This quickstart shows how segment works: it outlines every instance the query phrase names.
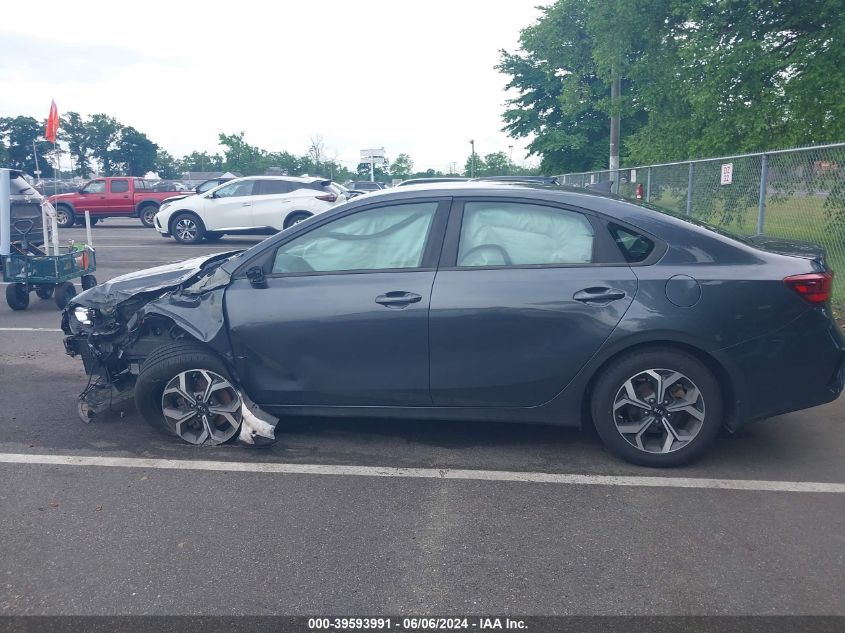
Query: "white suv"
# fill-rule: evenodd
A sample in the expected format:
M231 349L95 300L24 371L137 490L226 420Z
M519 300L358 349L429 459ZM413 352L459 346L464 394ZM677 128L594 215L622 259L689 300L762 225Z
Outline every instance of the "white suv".
M232 180L203 193L164 203L154 218L154 228L165 237L173 236L180 243L194 244L204 239L213 241L228 233L266 233L282 230L313 215L323 212L347 199L346 191L329 180L312 177L297 177L255 176Z

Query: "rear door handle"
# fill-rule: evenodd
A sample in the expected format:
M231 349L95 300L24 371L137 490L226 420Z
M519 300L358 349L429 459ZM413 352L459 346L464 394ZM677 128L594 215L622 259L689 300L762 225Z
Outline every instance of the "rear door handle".
M604 303L625 298L626 293L620 290L606 287L591 287L579 291L574 294L572 299L585 303Z
M386 307L404 307L410 304L419 302L422 298L421 295L404 291L391 291L375 297L375 302Z
M249 202L244 202L243 201L242 206L251 206L251 203Z

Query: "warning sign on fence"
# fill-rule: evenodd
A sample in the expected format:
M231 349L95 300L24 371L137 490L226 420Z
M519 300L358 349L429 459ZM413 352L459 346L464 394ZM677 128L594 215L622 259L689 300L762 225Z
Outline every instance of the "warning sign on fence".
M727 185L732 183L732 179L733 163L721 164L721 185Z

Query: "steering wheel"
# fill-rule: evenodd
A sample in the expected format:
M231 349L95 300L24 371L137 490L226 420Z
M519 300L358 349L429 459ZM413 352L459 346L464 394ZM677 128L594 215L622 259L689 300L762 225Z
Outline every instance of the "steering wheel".
M462 255L459 265L463 265L463 262L474 253L483 249L493 250L496 254L500 256L505 266L506 265L512 265L512 261L506 250L502 246L495 244L482 244L472 248ZM497 265L495 264L486 264L489 265Z

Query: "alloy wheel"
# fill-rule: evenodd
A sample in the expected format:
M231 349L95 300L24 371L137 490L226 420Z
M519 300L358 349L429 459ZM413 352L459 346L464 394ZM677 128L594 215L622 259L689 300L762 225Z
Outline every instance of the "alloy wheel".
M68 213L62 208L57 208L56 211L56 219L57 223L61 226L68 224Z
M162 394L161 406L165 421L174 433L187 442L193 444L218 444L228 441L237 433L241 423L242 401L237 391L227 379L213 371L202 369L193 369L179 373L168 382Z
M704 399L697 385L684 374L670 369L649 369L640 372L626 380L616 393L612 408L616 429L626 441L639 450L649 453L671 453L685 447L696 438L704 425L706 409Z
M196 239L198 231L198 228L195 222L189 218L180 218L176 223L175 228L175 232L180 241L184 241L188 242Z
M142 222L146 225L153 226L154 222L154 217L159 209L152 207L147 207L142 213Z

